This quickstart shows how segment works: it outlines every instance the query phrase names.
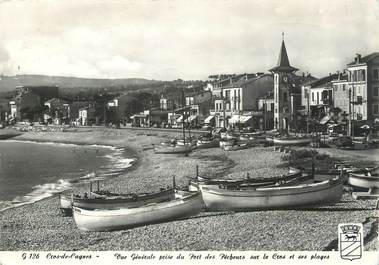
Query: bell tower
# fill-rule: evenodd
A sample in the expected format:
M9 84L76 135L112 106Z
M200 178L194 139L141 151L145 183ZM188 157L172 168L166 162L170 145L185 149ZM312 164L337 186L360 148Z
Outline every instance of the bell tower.
M271 72L274 74L274 128L278 130L288 130L290 120L292 119L290 111L291 109L291 105L292 77L298 69L293 67L290 65L288 57L284 40L284 33L282 33L282 42L281 46L277 65L269 70Z

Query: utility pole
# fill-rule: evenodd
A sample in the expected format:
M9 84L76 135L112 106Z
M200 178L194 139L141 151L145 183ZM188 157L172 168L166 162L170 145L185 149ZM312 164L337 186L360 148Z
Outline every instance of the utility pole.
M266 102L267 98L267 96L264 100L264 131L268 130L267 129L267 100Z
M307 112L306 127L306 133L308 136L309 132L309 120L310 104L310 98L309 100L310 93L310 89L307 89Z

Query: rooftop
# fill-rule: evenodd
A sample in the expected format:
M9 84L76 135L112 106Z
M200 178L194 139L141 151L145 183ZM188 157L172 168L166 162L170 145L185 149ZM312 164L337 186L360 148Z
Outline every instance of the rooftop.
M349 66L359 64L364 64L369 62L379 56L379 52L375 52L373 53L372 53L366 56L362 57L361 58L359 54L357 54L357 56L354 61L346 65L348 65Z

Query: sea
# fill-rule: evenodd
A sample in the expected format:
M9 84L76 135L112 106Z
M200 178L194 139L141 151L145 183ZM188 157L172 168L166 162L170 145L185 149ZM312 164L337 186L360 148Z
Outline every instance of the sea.
M24 141L10 140L0 141L0 211L9 208L35 202L54 195L60 192L71 189L76 185L83 183L102 181L120 174L130 167L135 159L131 151L124 148L117 148L109 146L95 145L82 145Z

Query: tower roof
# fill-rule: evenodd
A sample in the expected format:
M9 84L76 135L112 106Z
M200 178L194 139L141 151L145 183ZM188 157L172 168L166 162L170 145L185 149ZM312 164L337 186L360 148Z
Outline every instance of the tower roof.
M277 66L274 67L269 70L272 72L294 72L298 70L298 69L293 67L290 65L286 49L284 40L283 38L282 42L279 56Z

